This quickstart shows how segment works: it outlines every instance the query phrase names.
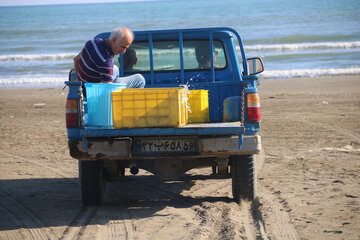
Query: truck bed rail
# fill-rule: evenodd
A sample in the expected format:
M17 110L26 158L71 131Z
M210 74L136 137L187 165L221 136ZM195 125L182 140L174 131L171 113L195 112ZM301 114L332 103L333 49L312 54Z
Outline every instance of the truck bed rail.
M188 124L184 126L175 128L143 128L121 129L107 129L95 127L86 127L80 131L80 135L84 138L107 137L114 137L149 136L161 136L172 135L176 136L185 135L194 135L198 136L203 135L239 135L244 133L244 126L239 122L228 122L226 123L210 123Z

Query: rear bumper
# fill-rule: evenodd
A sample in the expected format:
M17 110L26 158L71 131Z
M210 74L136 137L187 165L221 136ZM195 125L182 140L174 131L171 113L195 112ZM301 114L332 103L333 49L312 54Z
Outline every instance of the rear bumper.
M113 160L150 159L169 158L169 156L165 154L158 156L133 156L131 152L132 146L132 138L128 137L123 138L105 139L92 139L90 138L85 141L77 140L69 140L68 144L69 144L70 155L74 158L80 160L98 160L102 159ZM180 155L175 157L184 158L194 158L213 157L235 155L250 155L259 153L261 149L261 136L257 135L251 136L245 136L242 138L237 135L232 135L228 136L208 137L203 136L197 139L198 150L196 154L182 156Z

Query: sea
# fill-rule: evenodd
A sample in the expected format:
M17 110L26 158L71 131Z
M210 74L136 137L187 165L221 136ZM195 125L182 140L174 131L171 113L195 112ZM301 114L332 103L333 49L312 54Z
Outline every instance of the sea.
M360 74L360 0L354 0L244 0L164 0L162 1L146 1L107 3L0 7L0 87L12 87L63 86L68 77L69 70L73 67L73 58L83 47L85 42L101 32L110 32L114 27L125 26L135 31L146 30L213 27L231 27L238 31L244 43L247 57L261 57L266 70L260 75L262 81L289 78Z

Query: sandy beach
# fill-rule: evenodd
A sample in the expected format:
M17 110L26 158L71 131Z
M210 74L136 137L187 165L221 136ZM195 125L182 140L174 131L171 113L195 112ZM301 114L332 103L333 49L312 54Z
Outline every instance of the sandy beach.
M107 197L103 206L91 208L82 208L79 194L77 162L69 156L65 124L65 103L68 89L54 88L0 88L0 239L235 239L360 239L360 75L302 79L262 80L259 88L261 100L262 122L262 138L264 163L259 175L257 190L258 198L254 203L244 203L239 206L231 200L231 179L212 177L210 168L192 170L177 181L164 181L144 171L137 176L128 176L124 181L108 183Z

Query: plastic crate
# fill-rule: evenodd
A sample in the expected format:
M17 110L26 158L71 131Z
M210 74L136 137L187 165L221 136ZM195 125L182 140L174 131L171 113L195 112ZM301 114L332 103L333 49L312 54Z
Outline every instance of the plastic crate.
M107 84L109 83L85 83L87 102L87 111L88 115L87 124L89 126L103 127L108 128L113 128L112 106L111 97L111 92L116 90L125 88L126 84L113 83Z
M149 88L145 89L122 89L112 93L113 113L113 118L114 128L134 128L157 127L178 127L186 124L188 120L188 112L186 107L187 101L187 94L184 88Z
M208 94L208 90L190 90L189 99L189 104L191 112L189 114L189 122L194 123L210 122L209 121L209 107Z

